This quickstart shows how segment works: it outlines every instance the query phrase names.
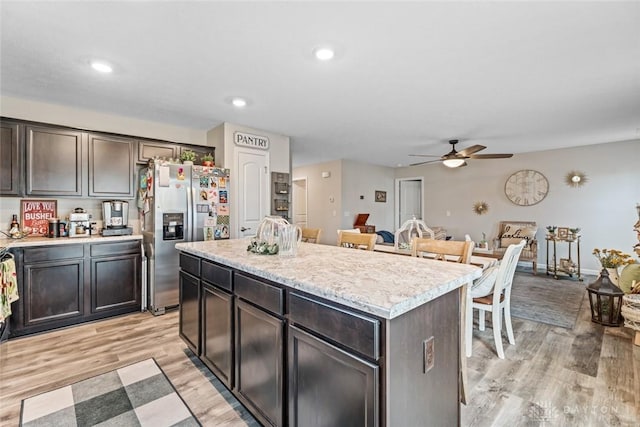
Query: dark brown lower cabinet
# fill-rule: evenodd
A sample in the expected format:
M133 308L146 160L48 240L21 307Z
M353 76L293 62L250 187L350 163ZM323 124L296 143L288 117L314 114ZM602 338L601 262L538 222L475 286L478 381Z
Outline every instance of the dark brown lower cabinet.
M24 317L24 327L46 326L59 323L65 320L83 317L84 313L83 296L84 296L83 259L73 259L61 261L29 264L24 266L24 292L20 295L23 299Z
M20 298L12 304L11 329L11 338L139 310L141 301L141 250L139 240L124 242L92 244L64 244L12 249L16 262Z
M284 396L284 320L283 320L237 298L236 303L236 391L240 399L264 425L283 426Z
M201 359L230 390L234 386L233 367L233 296L229 293L203 281L202 286L202 328Z
M364 360L294 326L290 326L288 330L289 426L309 427L332 426L378 426L378 385L379 367Z
M182 271L179 272L179 301L180 307L179 330L179 335L196 355L200 355L200 279Z
M262 425L299 427L350 426L376 427L415 426L460 426L459 396L460 316L458 291L452 291L392 319L385 319L233 268L223 264L182 252L185 259L181 264L181 335L189 347L194 348L200 327L200 358Z
M112 312L127 312L139 308L141 304L141 254L139 241L118 243L91 244L91 313Z

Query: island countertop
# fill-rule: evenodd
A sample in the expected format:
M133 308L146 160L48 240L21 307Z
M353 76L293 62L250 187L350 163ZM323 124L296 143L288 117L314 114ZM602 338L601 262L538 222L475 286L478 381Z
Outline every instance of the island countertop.
M319 244L301 243L296 257L284 257L277 255L259 255L246 251L250 239L239 239L183 243L175 244L178 250L222 264L286 286L388 319L392 319L453 290L481 276L481 269L475 266L345 248Z

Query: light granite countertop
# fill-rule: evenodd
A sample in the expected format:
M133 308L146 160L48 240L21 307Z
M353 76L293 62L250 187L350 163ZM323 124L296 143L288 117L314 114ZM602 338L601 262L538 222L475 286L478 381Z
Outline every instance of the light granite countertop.
M301 243L296 257L284 257L277 255L259 255L246 251L250 239L233 239L202 242L178 243L175 247L181 251L220 263L245 272L351 307L388 319L393 319L423 304L460 287L481 275L481 269L476 266L446 262L318 244Z
M66 237L55 238L41 237L27 237L22 239L0 238L0 247L11 248L25 247L44 246L58 245L73 244L110 242L132 240L142 240L142 235L138 234L136 235L114 236L103 237L99 235L96 235L88 237L76 237L72 238Z

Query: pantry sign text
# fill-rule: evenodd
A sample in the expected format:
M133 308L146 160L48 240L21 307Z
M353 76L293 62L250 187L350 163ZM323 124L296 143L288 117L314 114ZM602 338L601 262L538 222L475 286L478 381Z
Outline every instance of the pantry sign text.
M264 136L260 136L242 132L234 132L234 142L236 145L265 150L269 150L269 139Z

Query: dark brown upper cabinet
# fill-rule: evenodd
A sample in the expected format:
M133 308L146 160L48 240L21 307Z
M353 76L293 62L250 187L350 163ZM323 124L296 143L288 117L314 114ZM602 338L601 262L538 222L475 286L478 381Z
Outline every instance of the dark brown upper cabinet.
M86 149L86 133L79 131L68 129L52 127L27 125L25 129L26 139L26 195L33 196L83 196L83 190L82 186L84 173L83 166L83 154Z
M89 193L89 197L114 198L133 198L135 194L135 186L134 171L136 140L132 138L124 138L101 134L89 134Z
M17 123L3 120L0 124L0 195L5 196L22 196L23 179L21 179L23 173L22 162L23 155L22 142L20 131L23 128Z
M167 143L159 141L145 140L139 140L138 147L138 156L137 161L138 163L147 164L150 159L157 158L164 158L168 159L171 158L175 159L179 157L180 153L180 146L176 144Z

